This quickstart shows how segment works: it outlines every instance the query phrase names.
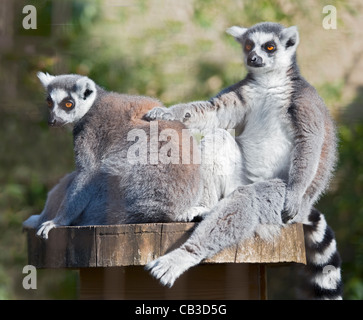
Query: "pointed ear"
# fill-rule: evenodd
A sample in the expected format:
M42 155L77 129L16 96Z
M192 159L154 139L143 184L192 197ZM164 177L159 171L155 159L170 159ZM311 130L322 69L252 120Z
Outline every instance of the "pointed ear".
M299 43L299 35L298 28L295 26L291 26L293 27L286 28L281 31L280 35L280 39L281 43L285 46L286 49L290 47L294 47L296 48Z
M236 41L241 42L243 34L249 29L237 26L232 26L226 30L226 32L234 37Z
M47 73L39 72L38 71L37 76L39 79L44 88L47 88L50 83L55 77L56 76L53 76Z
M94 82L90 79L87 77L83 77L76 81L77 91L80 97L84 100L85 100L96 91L96 86Z

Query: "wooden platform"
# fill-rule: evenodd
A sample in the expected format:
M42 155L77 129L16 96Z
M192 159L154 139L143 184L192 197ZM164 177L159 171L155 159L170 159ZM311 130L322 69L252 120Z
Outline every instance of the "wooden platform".
M51 230L48 240L37 238L35 229L27 229L28 251L28 262L38 268L75 268L80 269L80 298L145 299L251 299L266 298L265 265L272 263L306 263L304 240L302 225L298 224L290 225L282 230L280 236L270 242L266 242L257 237L224 250L210 259L203 261L203 264L189 270L178 279L172 289L164 288L143 269L144 265L158 257L181 245L190 235L196 223L156 223L154 224L139 224L104 226L70 227L59 227Z

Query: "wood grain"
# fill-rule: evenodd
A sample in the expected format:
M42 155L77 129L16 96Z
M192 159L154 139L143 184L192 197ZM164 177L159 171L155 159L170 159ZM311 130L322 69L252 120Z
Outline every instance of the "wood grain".
M37 238L35 229L26 229L28 241L28 262L38 268L74 268L99 267L141 266L174 249L187 240L196 225L195 223L154 223L152 224L137 224L102 226L70 227L59 227L51 230L48 240ZM226 249L222 251L210 259L205 260L204 263L274 263L289 262L306 263L303 229L301 224L293 224L282 229L281 234L268 243L257 236L239 244Z

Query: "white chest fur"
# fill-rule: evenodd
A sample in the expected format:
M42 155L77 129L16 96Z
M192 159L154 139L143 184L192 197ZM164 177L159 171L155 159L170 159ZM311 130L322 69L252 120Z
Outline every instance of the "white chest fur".
M249 85L244 88L243 96L246 98L246 106L248 110L245 125L243 131L237 139L241 146L243 157L243 168L245 179L245 184L277 177L285 179L289 169L290 158L292 143L292 129L287 117L287 113L291 89L289 85L279 86L267 88L259 85Z

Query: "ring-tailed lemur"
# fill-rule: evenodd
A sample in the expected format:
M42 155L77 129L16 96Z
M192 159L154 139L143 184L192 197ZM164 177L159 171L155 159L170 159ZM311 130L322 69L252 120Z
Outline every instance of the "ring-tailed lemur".
M32 216L22 224L26 227L39 228L37 234L46 239L50 230L56 226L67 225L83 225L151 222L184 220L190 215L187 210L195 205L200 195L200 174L199 165L192 162L182 164L182 132L185 126L178 122L160 121L154 126L142 119L145 113L161 103L155 99L139 96L126 95L105 91L88 78L80 75L70 75L52 76L48 74L38 73L39 78L47 92L47 101L50 113L48 123L52 126L62 126L68 123L74 123L73 133L76 170L66 176L49 192L44 211L39 215ZM163 148L176 150L177 165L159 161L158 155ZM161 133L171 129L178 136L176 140L159 139ZM143 153L148 162L132 161L136 153ZM145 147L136 148L135 144L143 138L147 141ZM156 162L151 162L152 152L156 153ZM187 152L194 154L199 151L191 148ZM154 138L154 147L150 147Z
M38 73L39 78L47 92L47 101L50 112L48 122L50 126L62 126L68 123L75 123L73 131L76 170L62 178L58 184L49 192L44 209L40 215L33 215L23 223L24 227L38 228L37 235L46 239L51 229L57 226L68 225L90 225L174 221L190 221L196 216L201 215L218 202L221 195L229 194L237 188L235 173L231 169L239 166L241 155L232 136L224 130L217 129L213 135L206 135L200 145L204 161L199 165L199 149L192 135L185 133L185 126L179 122L159 121L152 124L142 119L145 113L155 107L161 105L159 101L146 97L124 95L105 91L87 77L76 75L52 76L48 74ZM265 222L276 223L281 220L280 213L284 201L285 185L279 178L267 182L239 188L239 194L253 201L255 208L248 211L253 220L255 216L262 215ZM176 158L176 163L162 162L162 152L173 153ZM267 210L265 202L256 201L262 192L261 198L267 198L269 207L276 207L275 211ZM134 158L136 152L145 154L144 162ZM141 138L146 138L146 145L136 146ZM156 162L151 159L157 153ZM175 140L167 138L174 135Z
M148 264L146 268L165 285L171 286L184 271L229 245L245 239L255 232L260 231L262 223L273 224L278 228L284 224L275 216L281 208L283 223L301 222L305 224L305 236L308 256L306 269L312 272L311 279L311 298L341 299L342 287L340 268L341 263L333 233L327 225L323 215L312 206L328 185L336 160L336 136L335 127L326 107L316 91L301 75L296 60L296 51L299 41L299 35L296 27L286 28L276 23L261 23L249 28L244 28L235 26L227 30L242 45L244 60L248 73L245 79L223 90L215 97L207 101L201 101L175 105L169 108L158 107L148 112L145 119L179 120L189 128L204 130L217 128L226 129L235 129L237 142L241 156L239 182L242 186L219 202L199 225L183 246ZM256 197L246 197L244 192L253 186L258 189L262 181L270 181L275 178L282 179L286 184L283 207L271 206L271 212L265 216L268 199L261 193ZM262 207L258 216L251 215L250 208ZM280 197L281 189L276 186L276 198ZM262 200L256 203L257 197Z

